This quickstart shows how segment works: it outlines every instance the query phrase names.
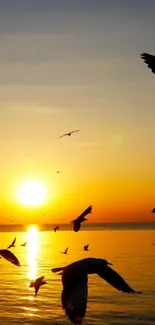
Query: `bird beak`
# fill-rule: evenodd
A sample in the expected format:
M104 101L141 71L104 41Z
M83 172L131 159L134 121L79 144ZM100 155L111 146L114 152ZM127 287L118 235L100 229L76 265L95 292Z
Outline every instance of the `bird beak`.
M109 265L113 266L113 264L109 262L107 262L107 265Z

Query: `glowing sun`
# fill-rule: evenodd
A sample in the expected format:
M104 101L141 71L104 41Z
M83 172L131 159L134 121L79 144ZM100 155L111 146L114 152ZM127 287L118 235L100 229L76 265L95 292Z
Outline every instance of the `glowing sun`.
M23 183L19 189L17 193L18 200L23 204L27 206L38 206L42 204L46 200L47 196L47 192L45 187L42 183L35 181L28 181L24 183Z

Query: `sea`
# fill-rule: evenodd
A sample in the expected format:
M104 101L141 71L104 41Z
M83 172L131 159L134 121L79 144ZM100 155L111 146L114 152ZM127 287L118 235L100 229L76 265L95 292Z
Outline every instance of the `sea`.
M35 225L19 226L21 225L0 226L0 248L6 248L16 236L16 247L10 250L19 258L21 267L17 267L3 259L0 259L0 325L15 325L19 324L28 325L41 325L48 324L69 325L70 323L61 306L61 293L62 289L61 276L51 272L51 268L56 267L65 266L73 262L87 257L104 258L113 264L112 268L118 272L134 290L142 291L142 294L127 294L118 291L97 275L89 275L88 288L88 304L85 318L83 324L88 325L151 325L155 324L155 244L155 223L131 223L127 224L101 224L83 225L80 231L76 233L69 226L61 225L58 231L54 233L52 224L43 226ZM34 296L34 290L29 287L30 281L41 276L45 276L46 284L40 288L39 292L36 298ZM84 251L83 246L89 243L89 251ZM68 247L68 254L65 255L61 253ZM26 241L28 242L27 247L20 246Z

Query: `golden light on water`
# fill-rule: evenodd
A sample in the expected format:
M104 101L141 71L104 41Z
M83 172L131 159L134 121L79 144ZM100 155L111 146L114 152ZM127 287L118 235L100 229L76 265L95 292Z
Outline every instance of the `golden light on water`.
M37 272L37 261L38 253L39 236L38 227L35 225L31 226L30 226L27 233L28 253L28 263L29 267L28 278L31 280L35 279Z

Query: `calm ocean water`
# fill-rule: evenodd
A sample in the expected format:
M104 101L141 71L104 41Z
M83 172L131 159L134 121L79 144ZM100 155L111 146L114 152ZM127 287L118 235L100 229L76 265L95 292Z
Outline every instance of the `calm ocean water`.
M114 230L85 230L75 233L72 231L59 231L55 233L52 231L38 231L36 227L30 226L26 232L0 232L0 248L6 248L16 235L17 239L16 248L11 249L20 260L21 265L20 269L2 259L0 261L0 276L1 280L0 289L0 303L1 311L0 324L21 324L28 325L36 324L40 325L47 324L70 324L61 307L61 293L62 285L60 276L51 272L51 268L66 265L74 261L87 257L98 257L106 259L113 264L113 268L121 274L133 289L144 291L142 295L128 295L117 291L96 275L89 275L89 291L88 306L84 324L88 325L92 324L101 325L134 325L132 324L148 325L155 324L155 247L151 244L155 239L155 230ZM47 284L40 289L38 296L35 299L33 290L28 287L30 280L45 274ZM83 245L90 243L90 252L83 252ZM28 239L28 247L20 247L20 245ZM60 254L67 247L69 247L68 255Z

